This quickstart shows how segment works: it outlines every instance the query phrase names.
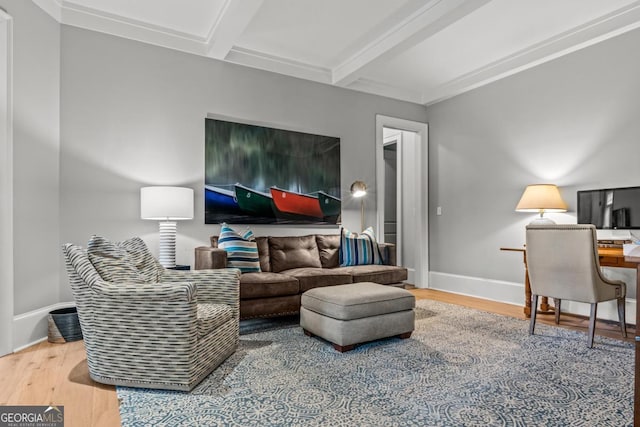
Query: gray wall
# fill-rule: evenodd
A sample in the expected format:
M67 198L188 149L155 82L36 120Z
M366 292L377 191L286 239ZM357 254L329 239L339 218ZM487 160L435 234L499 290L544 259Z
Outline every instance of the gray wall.
M60 28L58 23L30 1L18 0L0 0L0 4L14 19L13 97L14 101L14 275L14 314L20 314L58 302L61 253L59 243L59 158L60 136Z
M348 197L350 183L362 178L373 191L367 204L367 223L375 223L375 115L380 114L424 122L426 111L425 107L247 68L71 27L62 26L61 193L61 240L83 243L95 232L117 240L138 234L157 252L157 222L139 220L139 187L147 185L186 185L196 190L195 219L178 223L177 263L191 263L195 246L208 243L208 237L220 231L218 226L204 225L203 204L204 154L204 118L211 114L276 127L341 137L341 172L343 203L343 224L354 229L359 228L359 204ZM256 227L252 227L257 235L274 234L301 234L317 231L309 228ZM63 289L70 299L63 274ZM337 227L320 231L337 233Z
M427 108L430 136L429 172L430 176L430 269L436 274L467 276L478 280L460 288L462 292L485 295L488 288L501 286L500 281L523 283L522 257L518 254L501 252L500 246L522 246L525 239L525 226L535 215L513 212L526 184L551 182L558 184L571 209L568 213L548 215L559 223L575 223L576 190L640 185L640 77L640 55L636 54L640 41L640 29L625 34ZM435 215L436 206L442 206L442 216ZM444 282L458 280L451 276Z

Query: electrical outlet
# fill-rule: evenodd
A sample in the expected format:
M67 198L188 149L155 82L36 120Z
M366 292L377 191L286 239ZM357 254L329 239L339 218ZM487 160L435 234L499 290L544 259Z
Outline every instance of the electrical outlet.
M441 214L442 216L442 207L440 206L439 205L436 209L436 215L440 216Z

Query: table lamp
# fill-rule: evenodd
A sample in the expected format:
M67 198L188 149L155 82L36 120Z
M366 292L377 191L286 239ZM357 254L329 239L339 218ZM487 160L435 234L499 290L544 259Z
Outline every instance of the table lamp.
M354 198L360 198L361 204L361 231L364 230L364 197L367 193L367 189L366 185L363 181L357 180L351 184L350 189L351 193Z
M175 261L175 256L177 220L188 220L193 219L194 207L193 209L194 197L193 189L189 188L165 186L141 187L140 199L141 201L141 219L158 220L159 224L160 239L159 244L159 263L166 268L173 268L176 266Z
M539 225L556 224L553 220L543 217L545 212L567 212L567 205L561 197L558 187L553 184L536 184L534 185L528 185L524 191L520 200L515 209L518 212L538 212L539 216L530 223L530 225Z

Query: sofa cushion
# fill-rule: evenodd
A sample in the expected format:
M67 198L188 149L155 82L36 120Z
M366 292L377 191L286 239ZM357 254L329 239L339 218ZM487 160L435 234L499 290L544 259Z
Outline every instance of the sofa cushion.
M350 231L345 228L341 228L340 247L339 254L340 262L340 266L366 265L375 264L382 264L382 256L379 250L372 228L368 227L359 235Z
M146 283L147 279L137 268L133 259L127 251L118 244L103 237L94 235L90 239L87 246L87 254L90 261L102 279L109 282Z
M243 273L260 271L260 262L258 252L257 244L253 236L252 230L247 229L242 235L225 223L221 225L221 232L218 241L219 247L227 251L227 266L231 268L237 268Z
M271 271L277 273L286 270L305 267L313 267L322 268L321 264L316 239L314 235L306 236L269 237L269 254L271 262Z
M300 292L304 292L310 289L321 287L348 284L352 283L352 277L350 273L345 271L341 271L337 269L309 268L299 268L295 269L287 270L283 273L296 278L299 282L300 288Z
M362 282L372 282L382 284L389 284L400 283L407 279L408 272L406 268L397 266L379 265L363 265L359 266L339 267L337 271L348 273L352 275L353 283Z
M240 299L245 299L260 298L290 295L294 295L300 293L299 281L294 277L282 274L269 272L261 272L259 273L246 273L241 275L240 280Z
M216 329L220 326L233 318L233 313L231 307L225 304L215 304L205 303L197 305L197 331L199 337L204 337Z
M323 268L334 268L339 266L340 235L336 234L337 235L316 235L316 240L319 252L321 264Z

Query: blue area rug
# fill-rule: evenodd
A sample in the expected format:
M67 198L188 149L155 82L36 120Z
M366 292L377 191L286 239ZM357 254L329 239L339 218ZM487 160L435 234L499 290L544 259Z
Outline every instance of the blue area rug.
M634 364L632 344L597 336L594 349L588 349L586 334L538 324L535 336L529 336L526 321L432 301L418 301L416 330L410 340L393 338L363 345L350 352L339 354L325 341L305 336L299 326L241 336L240 349L190 393L162 391L117 387L123 427L136 426L580 426L632 426Z

